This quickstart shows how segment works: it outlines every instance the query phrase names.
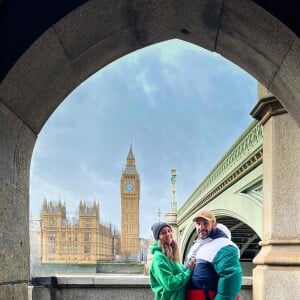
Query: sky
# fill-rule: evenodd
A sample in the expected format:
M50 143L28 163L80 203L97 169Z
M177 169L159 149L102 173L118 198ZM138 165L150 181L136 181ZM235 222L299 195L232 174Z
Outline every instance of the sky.
M80 199L91 205L95 199L100 204L100 221L105 224L111 223L120 231L120 212L121 208L120 187L120 178L125 165L131 142L141 183L140 206L140 238L152 238L151 225L158 220L158 210L161 211L160 220L164 220L165 214L171 210L171 169L175 168L177 172L176 193L177 208L180 208L210 171L253 120L249 114L257 100L257 81L246 72L221 56L189 43L178 40L171 40L144 48L120 58L97 72L81 84L65 99L48 120L38 136L33 153L30 172L30 213L32 219L38 220L44 198L55 203L59 200L66 203L67 216L78 218L78 210Z

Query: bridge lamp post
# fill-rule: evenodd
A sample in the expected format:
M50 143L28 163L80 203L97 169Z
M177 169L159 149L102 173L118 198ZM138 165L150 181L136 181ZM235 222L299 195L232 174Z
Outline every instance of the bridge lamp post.
M176 173L176 169L172 169L171 172L171 190L172 194L171 205L171 212L176 212L177 210L177 203L175 198L176 188L176 179L177 175Z

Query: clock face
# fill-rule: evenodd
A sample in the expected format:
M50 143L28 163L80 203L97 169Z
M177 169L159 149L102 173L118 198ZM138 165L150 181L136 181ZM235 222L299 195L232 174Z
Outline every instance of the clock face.
M126 191L130 192L133 191L134 187L133 183L129 182L125 184L125 187Z

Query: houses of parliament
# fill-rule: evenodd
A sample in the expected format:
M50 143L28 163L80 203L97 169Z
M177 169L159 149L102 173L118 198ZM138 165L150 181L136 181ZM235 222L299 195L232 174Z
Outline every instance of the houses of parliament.
M70 222L66 217L66 205L60 201L56 204L44 198L40 215L41 225L41 261L44 263L75 263L94 264L98 261L115 261L117 256L121 257L125 260L139 260L140 245L139 234L139 212L140 190L140 183L131 144L126 161L126 165L122 172L120 183L121 205L121 233L117 232L111 225L107 226L100 222L99 205L96 201L90 206L83 201L79 202L79 212L78 219Z

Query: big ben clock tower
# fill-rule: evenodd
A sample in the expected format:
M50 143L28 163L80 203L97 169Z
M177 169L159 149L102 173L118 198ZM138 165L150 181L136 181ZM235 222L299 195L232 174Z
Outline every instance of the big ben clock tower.
M134 260L138 260L139 246L139 211L140 189L140 182L138 173L136 169L135 162L135 158L133 154L132 147L131 143L127 159L125 168L122 173L120 186L121 196L121 254L128 259Z

